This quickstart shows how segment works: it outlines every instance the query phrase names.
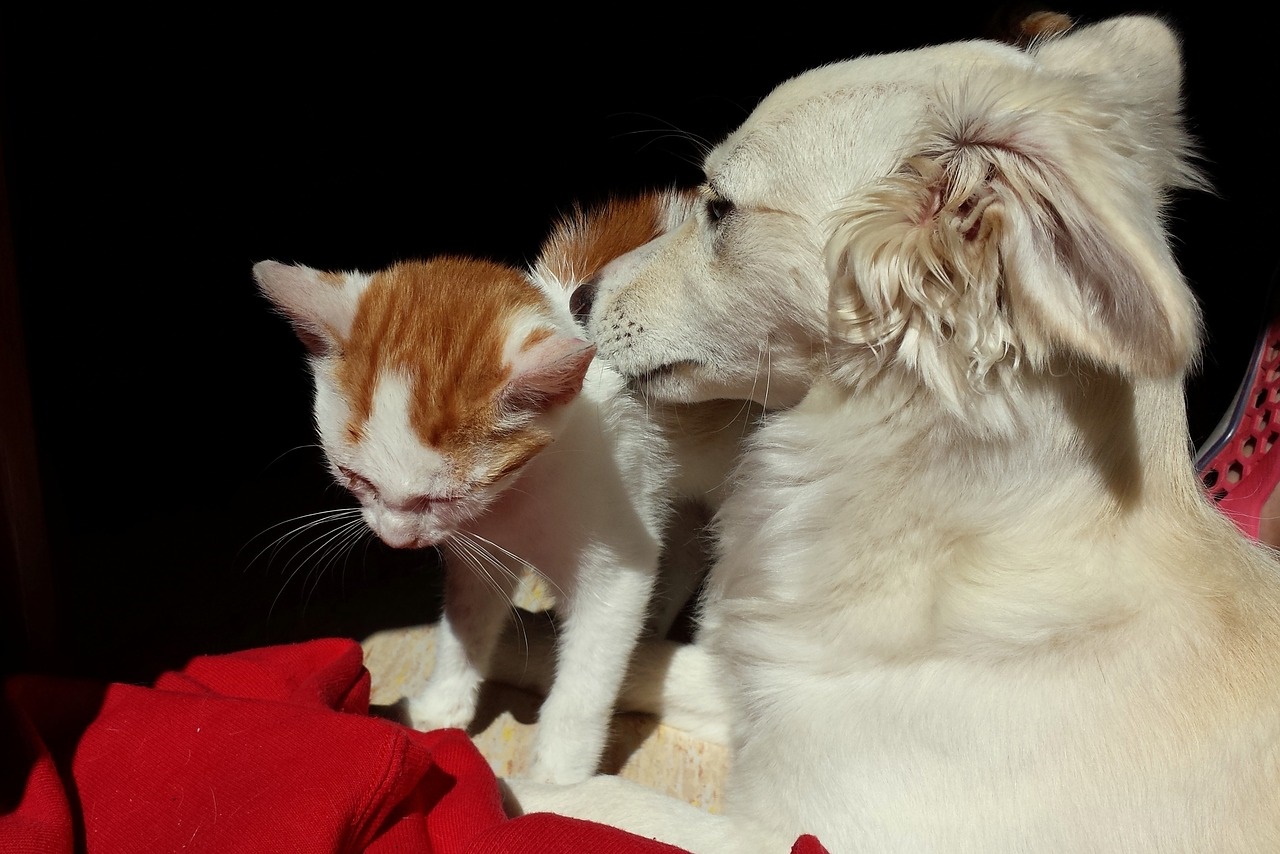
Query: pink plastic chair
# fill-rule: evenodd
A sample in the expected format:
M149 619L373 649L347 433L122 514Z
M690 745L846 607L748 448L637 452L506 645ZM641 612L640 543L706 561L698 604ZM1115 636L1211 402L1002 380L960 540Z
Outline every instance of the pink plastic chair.
M1280 480L1280 451L1274 450L1280 441L1280 295L1273 285L1265 323L1258 337L1244 378L1229 410L1196 455L1196 467L1210 496L1221 510L1249 537L1280 547L1280 497L1274 506L1267 506Z

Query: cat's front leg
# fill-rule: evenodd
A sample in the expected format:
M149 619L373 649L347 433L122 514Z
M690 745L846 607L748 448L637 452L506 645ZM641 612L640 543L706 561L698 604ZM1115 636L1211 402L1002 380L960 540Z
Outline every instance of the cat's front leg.
M594 775L601 759L621 685L643 626L655 581L657 553L648 561L632 561L629 565L604 567L598 565L586 567L567 597L557 607L562 623L558 642L556 673L553 685L540 710L529 773L532 779L559 784L575 783Z
M435 659L432 671L423 690L409 701L408 710L413 727L423 731L450 727L467 728L474 718L480 689L505 618L512 608L511 597L514 586L511 571L495 570L482 578L486 569L446 555L447 562L443 613L435 634Z

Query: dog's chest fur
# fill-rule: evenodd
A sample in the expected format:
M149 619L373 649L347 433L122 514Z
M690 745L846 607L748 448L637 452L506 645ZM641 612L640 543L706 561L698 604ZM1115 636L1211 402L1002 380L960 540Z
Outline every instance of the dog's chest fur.
M1029 416L1006 436L975 440L962 426L900 394L874 391L854 399L821 384L784 422L765 425L740 490L722 510L722 524L737 532L718 566L708 617L713 647L728 665L735 707L743 710L730 803L788 797L767 787L779 744L786 744L788 765L829 777L830 786L810 786L777 813L797 817L797 828L818 826L834 810L852 810L844 828L878 826L877 838L915 840L927 850L930 831L919 823L932 814L952 834L999 851L1017 847L1022 833L1042 843L1053 837L1067 850L1088 850L1095 827L1130 828L1138 839L1156 839L1188 802L1227 804L1224 780L1188 792L1186 782L1225 771L1202 759L1221 756L1223 741L1236 737L1202 724L1247 707L1273 723L1249 739L1259 749L1280 735L1280 701L1248 688L1228 699L1207 684L1222 667L1235 668L1212 639L1229 630L1229 596L1213 607L1186 590L1216 583L1211 574L1189 579L1173 571L1153 577L1153 566L1211 566L1215 557L1193 530L1173 535L1133 497L1146 489L1177 489L1164 472L1132 469L1144 483L1107 485L1103 471L1124 470L1123 460L1088 465L1084 437L1055 417L1037 422L1036 411L1071 410L1070 382L1050 381L1025 398ZM1141 793L1142 818L1125 815L1139 800L1101 799L1115 815L1064 817L1061 809L1088 802L1062 790L1092 766L1109 768L1108 791ZM1151 439L1132 436L1134 447L1114 450L1116 456L1152 454ZM1255 662L1258 685L1275 684L1276 663ZM1143 407L1164 391L1139 384L1133 392ZM1247 780L1234 796L1268 799ZM1031 825L1044 804L1053 806L1045 828ZM1120 764L1109 754L1121 743L1133 754ZM824 844L842 851L840 836L823 836ZM819 791L840 792L828 803Z
M1008 851L1030 837L1047 850L1092 850L1094 828L1126 829L1147 843L1182 817L1185 804L1271 797L1246 780L1236 791L1212 762L1237 735L1221 732L1214 675L1241 662L1219 659L1231 628L1229 595L1215 607L1186 590L1216 584L1213 577L1152 576L1152 567L1211 566L1215 557L1193 530L1178 530L1139 500L1143 490L1178 488L1163 471L1129 467L1138 484L1108 484L1102 472L1125 469L1124 458L1153 454L1162 437L1138 437L1105 461L1081 461L1089 442L1064 418L1034 419L1034 412L1075 410L1071 381L1048 380L1023 392L1029 415L1006 435L975 440L964 427L908 396L881 389L853 398L822 384L786 420L764 426L750 473L722 512L722 523L737 533L716 569L708 616L711 644L726 663L739 721L731 804L788 798L769 783L778 745L786 744L787 764L830 779L829 786L807 786L777 813L796 817L798 831L842 809L851 819L828 827L823 844L844 851L837 829L907 842L901 850L928 850L935 841L927 816L934 815L951 839ZM1246 740L1259 751L1280 735L1280 702L1253 687L1228 701L1252 712L1270 707L1272 724ZM1142 793L1093 803L1067 790L1092 766L1108 769L1110 791ZM1255 685L1275 684L1278 664L1257 661ZM1165 391L1141 384L1132 391L1144 407ZM1119 744L1132 753L1123 763L1110 754ZM1027 823L1048 809L1044 828Z

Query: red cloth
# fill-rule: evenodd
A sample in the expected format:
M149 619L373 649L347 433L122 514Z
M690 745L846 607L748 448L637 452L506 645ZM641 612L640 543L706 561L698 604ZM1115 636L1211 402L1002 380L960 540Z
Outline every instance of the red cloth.
M368 714L370 681L359 644L346 639L327 639L195 659L182 671L166 673L150 688L25 675L6 680L0 719L0 850L14 854L62 852L357 852L403 854L607 852L611 854L681 854L679 849L599 824L548 814L506 817L493 771L460 729L423 733ZM826 854L815 838L802 837L792 854Z

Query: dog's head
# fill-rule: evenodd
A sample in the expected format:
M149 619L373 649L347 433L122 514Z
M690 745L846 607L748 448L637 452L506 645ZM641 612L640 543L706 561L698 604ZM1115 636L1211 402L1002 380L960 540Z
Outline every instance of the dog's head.
M858 351L834 354L852 381L895 358L965 377L1014 356L1041 361L1061 347L1142 372L1179 370L1193 356L1199 319L1160 232L1160 211L1170 188L1196 184L1179 118L1180 52L1172 32L1155 18L1132 17L1103 22L1020 47L993 41L965 41L821 66L781 84L705 160L700 204L683 223L604 268L590 308L589 327L600 351L642 390L659 398L687 401L719 397L749 398L773 407L795 403L827 363L828 349L855 346Z

